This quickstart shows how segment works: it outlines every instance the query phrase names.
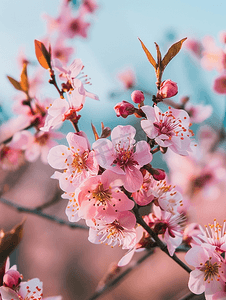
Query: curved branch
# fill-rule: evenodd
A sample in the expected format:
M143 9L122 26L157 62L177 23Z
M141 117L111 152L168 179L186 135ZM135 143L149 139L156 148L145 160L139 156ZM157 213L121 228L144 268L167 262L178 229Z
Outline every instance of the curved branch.
M83 225L71 223L62 219L56 217L42 212L42 211L36 208L33 209L31 208L24 207L10 201L3 198L0 198L0 202L1 202L16 209L19 212L23 212L27 213L34 214L41 217L52 221L61 225L65 225L71 228L78 228L88 230L88 227Z

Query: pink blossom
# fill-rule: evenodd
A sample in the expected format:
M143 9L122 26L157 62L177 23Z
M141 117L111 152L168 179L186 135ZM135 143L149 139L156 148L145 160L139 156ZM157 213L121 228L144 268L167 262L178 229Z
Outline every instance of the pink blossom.
M215 79L213 87L214 91L219 94L226 94L226 75L224 74L220 76Z
M1 286L0 288L0 292L2 300L30 300L34 299L41 300L41 299L46 300L62 300L61 296L50 297L43 299L42 289L43 284L37 277L26 282L21 282L19 286L18 290L14 291L13 289L7 287Z
M161 83L160 90L159 89L157 97L162 99L167 98L169 98L175 96L178 92L178 90L177 83L173 82L173 81L169 79L167 80L166 80Z
M67 93L68 102L65 98L59 98L55 100L54 101L48 108L48 114L46 118L44 126L40 128L41 130L45 131L49 131L49 130L57 127L57 128L66 120L70 120L73 122L77 122L80 116L76 113L81 110L85 101L86 94L85 90L82 85L79 89L77 88L72 91L73 92Z
M221 43L226 44L226 31L221 31L219 34L219 39Z
M134 193L133 192L133 197L136 203L141 206L146 205L153 201L160 206L161 209L172 213L173 214L177 213L177 211L178 207L183 205L182 202L182 196L175 188L175 186L169 185L168 185L166 180L164 180L156 181L150 173L146 171L146 172L143 179L143 183L140 189Z
M63 1L60 10L59 16L55 19L46 14L42 16L47 20L47 28L49 35L50 33L51 35L54 30L58 30L59 31L59 35L68 38L73 38L76 36L80 36L86 38L87 36L87 31L90 25L90 23L85 22L84 18L83 13L78 14L75 18L72 14L72 10L70 6L68 1Z
M66 64L67 63L69 62L71 56L74 52L74 48L72 47L67 47L65 44L65 39L63 36L59 36L55 41L51 43L51 56L53 60L57 59ZM49 38L44 38L46 39L42 39L42 41L46 46L46 47L48 50Z
M214 218L214 224L211 224L205 225L205 232L201 226L200 227L201 232L200 233L195 240L197 243L199 238L199 244L204 243L211 244L209 245L215 246L215 250L221 252L219 253L226 252L226 222L225 220L222 227Z
M58 133L52 131L46 132L39 131L33 136L31 132L27 131L23 131L17 132L14 136L14 148L17 144L17 147L23 150L25 150L25 157L29 162L33 162L37 160L40 155L41 157L42 162L46 164L47 162L47 156L49 151L52 147L57 145L57 143L52 139L56 138L61 139L65 136L64 135L58 132Z
M158 207L154 205L153 208L153 213L149 214L149 215L144 217L144 221L151 227L153 227L153 230L158 234L162 234L162 238L165 243L167 244L167 248L171 256L174 254L175 250L182 242L182 226L181 228L182 216L179 214L171 214L170 212L164 211L163 211Z
M119 73L118 74L118 78L122 83L125 89L129 89L133 87L136 83L136 79L134 71L130 68L128 68L124 70Z
M116 104L116 107L115 105L114 109L116 113L117 117L118 117L122 116L121 117L125 118L129 115L131 115L135 112L135 108L134 108L133 104L132 104L128 102L123 100L122 102Z
M93 148L95 151L98 162L102 168L111 170L116 173L125 175L124 178L124 187L130 192L134 192L139 189L142 184L143 180L143 176L139 169L144 165L148 163L152 160L152 155L150 152L150 147L146 141L140 141L135 144L134 135L135 137L136 132L135 128L129 125L125 126L119 126L115 127L112 131L111 136L112 142L105 138L98 139L93 145ZM136 146L136 152L133 151Z
M156 106L154 108L149 106L144 106L141 108L147 116L147 120L141 120L141 126L147 135L150 139L154 139L157 144L162 147L168 147L176 153L182 155L188 155L188 151L191 151L190 144L190 136L194 134L189 128L190 120L189 116L186 111L182 110L174 109L169 106L169 110L164 113Z
M208 36L204 38L203 42L203 46L204 50L203 49L201 63L203 67L204 68L208 70L217 69L218 72L222 72L225 68L225 55L222 49L221 49L217 47L213 38L209 36Z
M222 152L218 151L207 153L206 152L207 149L198 146L192 147L192 151L190 155L185 157L183 156L178 156L170 150L166 155L167 163L170 169L171 179L176 185L182 189L183 193L188 193L189 195L202 191L206 198L213 199L218 183L222 182L226 177L225 160L225 156ZM212 194L211 189L215 190Z
M79 9L80 13L80 14L84 15L82 14L90 13L94 13L95 10L97 10L98 6L95 0L83 0L81 5Z
M213 109L214 108L210 105L206 105L200 104L194 105L189 102L187 102L184 107L184 108L188 113L190 117L190 122L193 123L201 123L208 118L209 118L212 113Z
M78 89L80 94L84 94L86 96L84 97L89 97L95 99L95 100L99 100L98 96L89 92L85 90L82 81L77 77L79 76L81 71L84 67L83 63L82 63L81 59L76 59L72 62L70 66L68 67L63 66L61 62L57 59L55 59L54 62L54 68L56 68L60 73L60 77L62 78L66 78L69 83L71 84L71 88ZM85 84L88 84L87 74L83 76Z
M186 253L185 258L186 262L196 268L190 274L188 285L189 289L195 294L201 294L205 291L205 296L207 300L212 300L215 293L223 292L225 287L226 275L226 265L222 257L217 254L214 250L214 247L209 246L208 248L206 244L201 246L194 246ZM217 298L220 299L225 299L223 298Z
M185 228L183 234L183 242L189 245L193 244L194 245L198 243L193 239L196 238L201 234L201 231L198 223L189 223ZM200 244L199 242L198 244Z
M145 98L143 92L139 90L136 90L132 92L131 97L132 101L135 103L141 103L143 102Z
M3 279L3 285L10 288L14 288L18 286L21 281L21 274L16 270L10 269L12 270L9 270L4 274Z
M89 146L88 140L84 132L74 133L69 132L66 137L69 147L69 148L63 145L59 145L54 147L50 149L47 159L49 164L54 168L59 169L64 169L64 173L57 173L59 177L52 177L59 179L59 184L62 190L69 192L73 192L84 180L90 176L94 176L98 173L99 167L97 163L94 155L94 151L90 151Z
M126 211L132 209L134 205L133 201L132 201L120 190L119 186L123 184L121 176L111 171L107 170L101 175L94 176L89 178L85 181L79 187L80 191L78 195L79 212L79 216L86 219L103 219L108 222L111 222L115 219L118 212Z
M145 248L140 249L139 250L140 246L139 242L144 234L144 232L146 232L143 228L143 227L138 225L136 228L136 240L135 245L128 250L126 254L122 257L118 263L118 266L121 267L125 266L126 265L130 262L132 258L135 253L135 252L139 252L144 250Z
M192 39L188 39L185 44L185 47L193 53L197 58L201 58L202 50L202 46L201 42L197 41L199 40Z
M3 170L15 170L19 168L24 162L24 155L22 150L11 147L8 145L4 145L4 144L0 146L0 165Z
M122 246L122 249L130 249L135 245L136 241L136 232L135 228L136 220L135 216L129 211L122 211L124 212L119 212L115 218L111 223L107 223L102 220L96 220L86 222L90 226L89 235L89 241L95 244L105 243L113 247L117 245Z
M81 190L77 189L76 188L75 192L71 193L64 193L61 197L65 199L69 199L68 204L66 208L65 212L67 216L69 221L72 222L76 222L80 220L81 219L79 216L79 211L80 207L78 203L78 192Z

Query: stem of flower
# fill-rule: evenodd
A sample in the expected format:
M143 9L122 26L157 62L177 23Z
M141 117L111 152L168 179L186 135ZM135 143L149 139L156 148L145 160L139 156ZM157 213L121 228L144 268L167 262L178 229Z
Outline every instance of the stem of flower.
M169 253L166 244L163 243L158 236L146 223L140 215L137 206L135 205L133 210L135 214L138 225L139 224L145 229L156 242L157 244L163 252L164 252L171 258L186 271L189 273L192 271L189 267L178 258L175 253L172 257Z

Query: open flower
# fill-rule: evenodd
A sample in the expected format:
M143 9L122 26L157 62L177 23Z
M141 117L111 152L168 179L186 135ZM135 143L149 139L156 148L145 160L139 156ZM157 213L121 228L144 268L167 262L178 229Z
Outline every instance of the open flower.
M134 202L129 199L119 188L122 184L122 176L119 175L111 171L107 170L101 175L99 175L88 178L79 188L80 192L78 195L79 212L79 216L86 219L103 219L108 222L111 222L115 219L118 212L127 211L133 208Z
M144 106L141 108L147 116L147 120L141 120L141 126L147 135L150 139L154 139L157 144L162 147L168 147L175 152L181 155L188 155L188 151L191 151L190 146L190 137L194 134L189 128L190 120L189 116L186 111L182 110L174 109L169 106L169 110L164 113L156 106L154 108L149 106Z
M145 222L151 227L153 227L153 229L157 234L161 234L162 236L163 241L167 244L167 248L171 257L174 253L176 248L181 244L183 235L182 234L182 228L181 224L183 220L181 215L177 213L173 215L169 212L163 211L158 207L154 205L153 208L153 213L149 214L149 215L144 217Z
M206 224L205 229L206 229L205 232L201 226L200 227L201 232L200 233L195 239L196 242L199 241L199 244L206 243L216 247L215 250L221 252L219 253L226 252L226 230L225 232L226 226L226 221L224 221L223 225L220 225L214 218L214 223L212 224L209 223L208 226Z
M98 139L97 141L93 143L93 148L95 151L97 160L101 167L111 170L116 173L125 175L124 178L124 187L130 192L134 192L140 188L143 182L143 178L142 174L139 169L144 165L148 163L152 160L152 155L150 152L150 147L146 141L140 141L135 144L134 138L136 131L134 127L129 125L125 126L119 126L115 127L112 131L111 136L112 142L105 138ZM134 148L136 147L136 153Z
M64 169L63 173L56 172L58 173L53 176L58 179L59 179L59 183L62 190L69 192L73 192L84 180L90 176L97 175L99 168L96 160L94 155L94 151L90 151L89 146L88 140L84 132L80 132L78 133L68 133L66 137L69 147L63 145L59 145L54 147L50 149L47 159L49 164L54 168L59 169Z
M106 223L105 221L101 220L89 220L87 223L88 226L90 226L89 235L89 241L96 244L104 243L113 247L116 245L122 246L122 249L130 249L135 245L136 241L136 232L135 228L136 220L135 216L129 211L125 211L117 214L116 218L110 223Z
M133 193L133 197L137 204L143 206L148 204L153 201L155 201L155 204L158 204L162 210L168 211L172 213L173 214L177 213L177 211L178 207L183 205L182 202L182 196L175 188L175 186L169 185L166 180L164 180L156 181L150 173L146 171L144 175L142 187L139 190Z
M215 294L221 292L225 292L226 270L226 265L222 257L214 251L214 247L209 245L203 244L202 246L194 246L186 253L185 258L186 262L196 268L190 274L188 285L189 289L195 294L201 294L205 291L205 296L207 300L212 300L214 295ZM226 299L223 297L221 298L214 298L217 299Z

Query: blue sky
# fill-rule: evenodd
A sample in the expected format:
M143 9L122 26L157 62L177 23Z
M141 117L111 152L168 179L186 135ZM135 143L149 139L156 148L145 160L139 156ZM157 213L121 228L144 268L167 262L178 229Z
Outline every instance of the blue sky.
M201 38L206 35L211 35L217 38L219 32L225 29L225 23L226 1L183 0L164 0L160 1L144 0L135 1L131 0L117 0L113 1L107 0L99 0L99 10L93 19L88 40L77 39L72 43L77 49L76 56L82 59L85 66L85 71L92 79L92 85L89 90L99 95L101 100L98 104L88 98L84 112L92 121L99 120L100 112L109 111L110 117L103 113L103 121L116 123L120 122L115 116L111 105L124 100L129 101L130 94L126 93L122 94L119 98L113 101L108 99L109 90L121 88L116 78L117 72L125 67L132 66L136 71L138 78L138 83L146 88L154 91L155 87L154 71L144 55L137 37L141 38L150 51L155 54L154 41L158 43L164 53L172 41L169 41L169 34L173 35L176 41L184 37ZM52 16L56 16L59 2L58 0L21 1L13 0L0 0L0 63L1 67L0 76L0 101L8 108L12 97L15 93L6 79L6 74L17 78L20 72L16 60L19 48L24 47L29 58L35 60L34 51L34 40L43 36L45 32L45 24L41 17L43 11ZM195 61L185 52L181 53L171 63L166 71L163 79L170 78L179 83L179 96L190 95L194 102L208 102L214 105L216 115L222 120L224 113L224 100L222 96L215 95L211 90L213 80L218 74L214 72L207 72L199 68Z

